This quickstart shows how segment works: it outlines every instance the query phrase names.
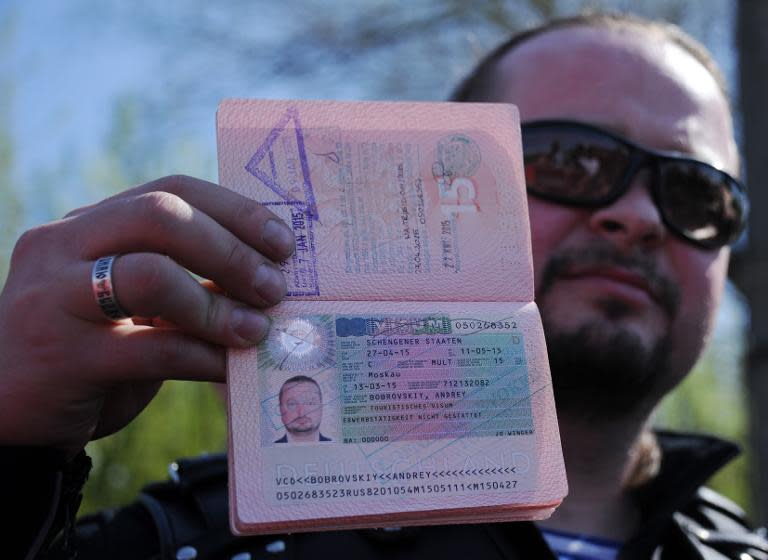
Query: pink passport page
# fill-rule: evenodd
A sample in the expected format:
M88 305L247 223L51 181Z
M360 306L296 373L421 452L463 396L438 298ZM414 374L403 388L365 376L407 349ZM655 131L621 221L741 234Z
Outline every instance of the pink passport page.
M239 534L547 518L568 493L543 332L534 299L530 238L517 109L511 105L493 104L224 100L217 115L220 184L266 205L292 227L298 244L295 255L281 265L289 286L286 301L268 311L274 322L269 336L257 348L228 351L230 499L231 526Z

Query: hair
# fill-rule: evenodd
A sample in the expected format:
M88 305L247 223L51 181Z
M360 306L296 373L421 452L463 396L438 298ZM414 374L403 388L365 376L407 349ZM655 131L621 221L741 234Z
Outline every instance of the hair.
M322 399L322 391L319 385L316 380L312 378L305 375L297 375L286 380L281 387L279 393L279 403L282 404L283 396L284 389L290 384L301 383L310 383L315 385L320 393Z
M497 62L514 49L530 40L552 31L577 27L586 27L616 29L631 28L655 34L680 47L692 56L706 68L716 81L726 100L730 100L725 79L719 67L706 47L686 33L676 25L670 23L651 20L637 15L617 12L594 12L573 16L553 19L544 24L513 35L486 55L459 84L450 96L450 101L469 102L493 101L493 87Z

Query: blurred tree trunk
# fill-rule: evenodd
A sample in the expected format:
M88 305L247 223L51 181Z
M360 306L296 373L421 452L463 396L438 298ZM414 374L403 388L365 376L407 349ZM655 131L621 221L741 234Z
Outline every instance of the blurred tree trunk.
M768 3L764 0L739 0L738 28L736 33L740 60L740 102L743 118L743 135L745 148L747 181L751 185L750 196L752 205L748 246L745 251L737 255L732 267L732 278L747 299L751 313L751 323L749 337L749 349L746 367L746 381L750 410L750 439L753 456L751 468L753 488L753 506L756 523L768 523L768 224L765 214L768 209L768 159L765 152L765 133L768 129L768 112L765 107L768 96L768 33Z

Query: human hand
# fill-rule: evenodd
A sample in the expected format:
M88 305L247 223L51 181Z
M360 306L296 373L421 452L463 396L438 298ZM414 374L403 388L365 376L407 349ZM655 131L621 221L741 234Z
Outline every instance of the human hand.
M258 309L277 304L285 294L287 284L275 263L290 256L295 248L292 231L268 209L227 189L188 176L170 176L136 187L94 205L75 210L63 219L32 229L21 236L13 252L7 281L0 298L0 444L53 446L75 453L89 441L120 430L146 406L165 379L225 381L225 347L247 347L261 340L268 333L268 318ZM91 281L93 265L98 258L118 253L111 272L114 291L120 306L134 317L113 322L105 316L95 299ZM212 282L198 283L184 268Z

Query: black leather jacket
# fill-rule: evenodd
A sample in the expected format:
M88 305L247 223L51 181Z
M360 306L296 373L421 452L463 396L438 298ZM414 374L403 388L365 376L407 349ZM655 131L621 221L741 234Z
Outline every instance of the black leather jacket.
M179 558L244 560L262 558L356 558L441 559L462 558L555 559L533 523L512 523L406 528L398 530L364 530L265 536L238 538L231 535L228 527L225 456L217 455L179 461L173 481L148 485L135 503L123 508L85 517L79 520L68 543L60 535L44 558L65 558L74 549L79 560L102 559L174 559ZM740 508L701 484L739 452L732 444L707 436L658 432L663 455L659 476L635 494L642 516L641 530L624 544L619 559L768 559L768 543L761 533L751 530Z

